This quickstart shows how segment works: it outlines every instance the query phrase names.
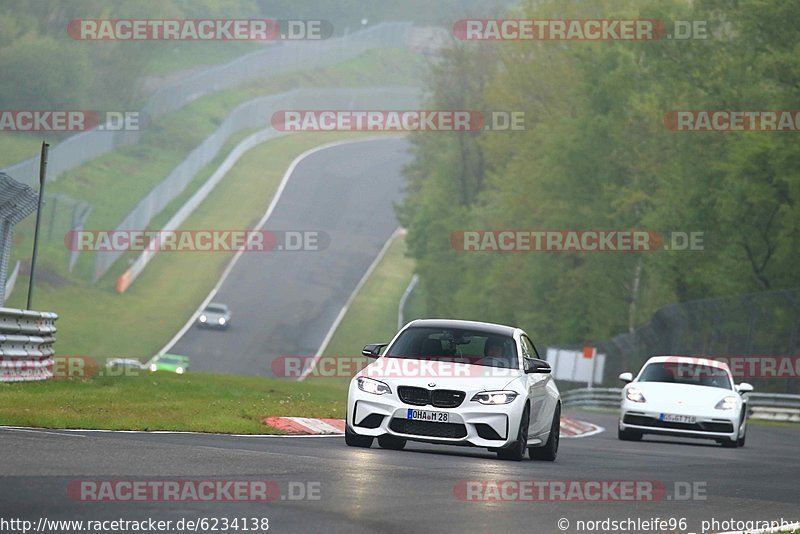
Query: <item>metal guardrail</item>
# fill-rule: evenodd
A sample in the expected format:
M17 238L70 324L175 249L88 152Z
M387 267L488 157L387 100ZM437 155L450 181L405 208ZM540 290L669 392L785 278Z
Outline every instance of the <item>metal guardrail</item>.
M267 46L224 64L203 69L185 78L165 86L152 94L140 113L149 120L159 117L178 109L195 99L245 83L295 70L316 68L333 65L355 57L370 49L406 47L412 24L404 22L387 22L370 27L343 37L332 38L324 41L285 41L273 46ZM121 147L138 143L141 131L115 131L106 124L103 129L96 128L70 137L60 142L51 149L48 167L48 181L54 181L61 175L85 163ZM33 186L38 183L39 158L35 157L1 169L21 182Z
M0 382L12 382L45 380L53 377L54 334L57 330L54 324L58 317L55 313L33 311L9 308L0 308Z
M769 393L756 393L746 393L749 409L749 417L756 419L764 419L780 421L800 422L800 395ZM607 408L615 409L620 407L622 388L582 388L563 392L561 396L564 406L576 407Z

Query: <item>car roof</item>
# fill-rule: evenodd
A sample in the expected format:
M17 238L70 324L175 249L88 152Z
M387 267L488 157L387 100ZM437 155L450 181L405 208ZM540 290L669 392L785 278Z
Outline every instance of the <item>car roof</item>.
M729 367L726 362L715 360L709 357L676 356L654 356L647 360L645 366L651 363L661 363L668 362L682 364L699 364L730 371Z
M157 361L163 358L169 358L183 360L188 361L188 356L180 355L165 353L157 356L156 361Z
M441 328L467 329L483 331L491 334L500 335L513 336L514 332L519 329L514 327L484 322L460 320L448 319L422 319L412 321L408 326L409 328L414 327Z

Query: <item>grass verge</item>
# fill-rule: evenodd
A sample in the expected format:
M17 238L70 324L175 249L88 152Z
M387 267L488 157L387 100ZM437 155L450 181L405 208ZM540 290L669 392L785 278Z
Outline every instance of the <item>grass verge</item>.
M159 373L117 377L101 376L91 379L56 380L40 383L0 384L0 424L49 428L152 430L163 430L250 434L280 433L260 423L267 416L282 416L344 418L348 378L312 378L305 382L199 373L182 375ZM397 305L413 273L413 261L405 257L405 238L399 235L394 241L352 304L330 343L326 355L358 355L364 343L379 340L387 341L396 333ZM234 169L226 182L234 189L238 173L247 173L259 165L264 154L255 149ZM164 289L157 285L160 272L151 265L153 280L139 286L152 299ZM173 256L193 256L163 254L154 261L173 261ZM269 150L285 151L286 146L269 146ZM167 302L159 301L152 306L167 306Z
M266 416L287 415L304 417L343 418L345 408L339 389L325 384L307 384L273 379L192 373L181 376L169 373L149 373L141 376L101 377L90 380L56 380L38 383L0 384L0 424L14 426L28 426L48 428L89 429L162 430L247 434L270 434L279 432L260 423Z

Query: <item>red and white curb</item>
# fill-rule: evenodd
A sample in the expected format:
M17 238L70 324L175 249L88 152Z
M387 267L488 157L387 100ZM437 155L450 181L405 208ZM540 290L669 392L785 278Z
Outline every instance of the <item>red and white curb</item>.
M588 422L578 420L567 417L562 417L560 424L560 438L579 438L591 436L603 432L604 428Z
M294 417L269 417L263 421L266 425L290 434L307 435L338 435L344 433L345 421L340 419L321 419ZM561 420L560 434L561 438L577 438L590 436L605 431L602 427L590 423L569 418L564 416Z
M305 434L328 435L335 435L344 434L345 426L345 421L342 419L322 419L295 417L268 417L263 422L268 426L285 432L288 434Z

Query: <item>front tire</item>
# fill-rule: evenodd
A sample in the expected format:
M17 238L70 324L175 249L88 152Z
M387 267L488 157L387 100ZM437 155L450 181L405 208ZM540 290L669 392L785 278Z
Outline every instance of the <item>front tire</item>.
M618 429L618 439L624 441L640 441L644 435L642 433L634 430L626 430Z
M371 447L374 438L370 436L361 436L355 433L351 430L349 426L346 426L345 431L345 439L346 445L353 447L367 448Z
M544 446L540 447L532 447L528 448L529 457L533 460L548 461L555 461L558 451L560 440L560 420L561 406L558 404L554 414L550 432L548 439Z
M497 452L498 458L502 460L521 461L524 457L527 444L527 440L529 421L529 410L527 406L526 406L521 419L517 439L512 445L507 448L499 449Z
M381 448L393 450L402 450L405 446L407 442L406 439L404 439L389 435L383 435L378 438L378 443Z

